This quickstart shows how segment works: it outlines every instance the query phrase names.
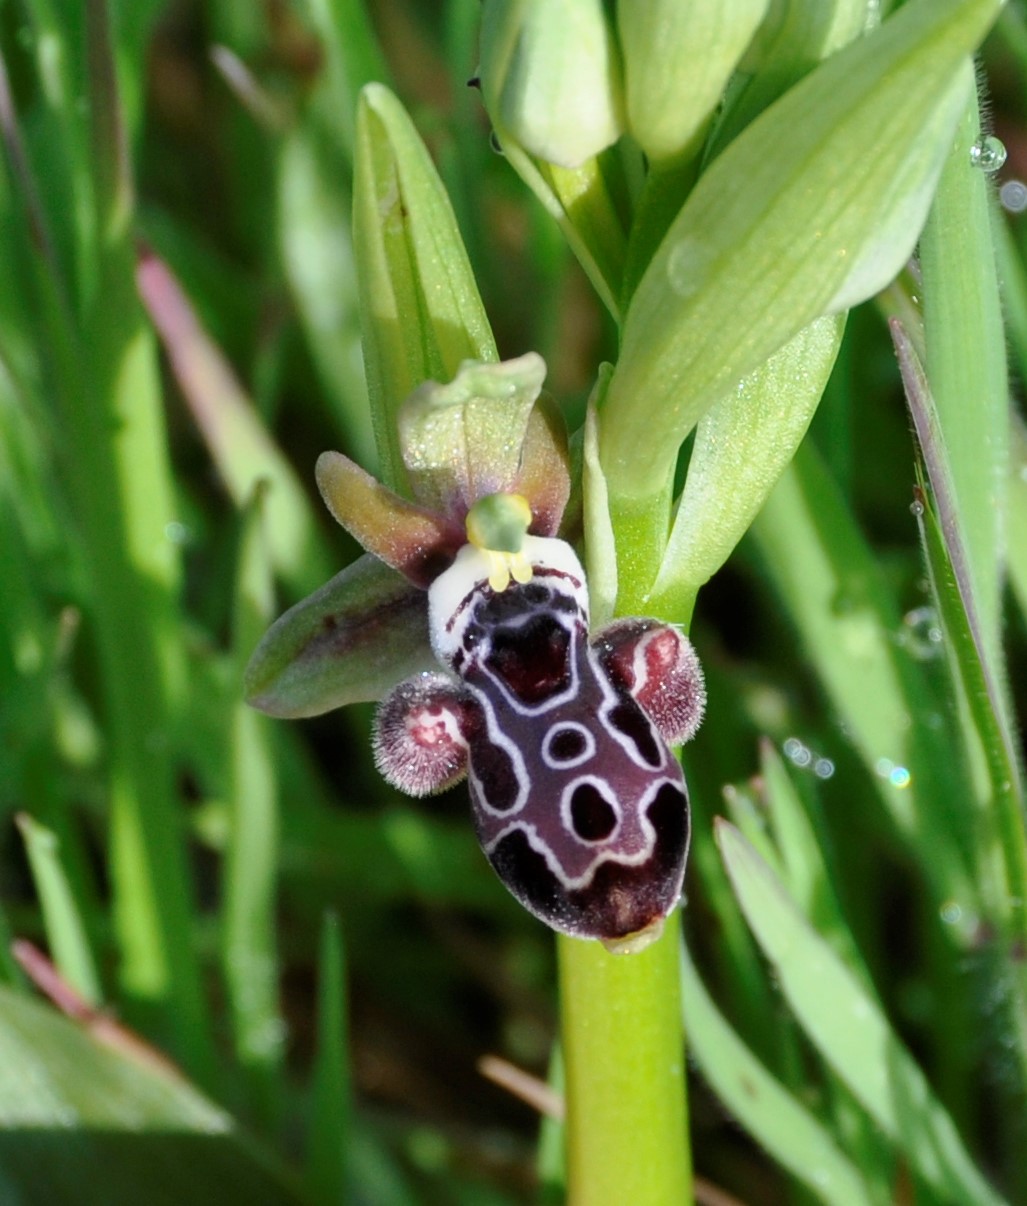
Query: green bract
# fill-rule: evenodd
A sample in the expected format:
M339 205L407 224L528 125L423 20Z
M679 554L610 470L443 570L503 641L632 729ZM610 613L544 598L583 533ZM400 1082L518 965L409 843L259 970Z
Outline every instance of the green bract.
M825 316L807 327L738 384L735 390L713 406L698 423L687 479L661 570L653 589L653 597L664 599L676 615L679 608L687 614L699 588L721 567L744 534L795 453L811 421L833 367L845 325L844 316Z
M481 80L486 102L503 141L508 136L541 160L567 168L577 168L616 140L621 132L619 67L616 47L600 0L495 0L486 0L482 13Z
M428 154L400 103L384 86L372 83L363 89L357 116L354 176L354 240L360 292L364 362L380 464L386 484L406 492L395 416L402 401L425 380L450 380L464 360L496 361L498 354L448 197Z

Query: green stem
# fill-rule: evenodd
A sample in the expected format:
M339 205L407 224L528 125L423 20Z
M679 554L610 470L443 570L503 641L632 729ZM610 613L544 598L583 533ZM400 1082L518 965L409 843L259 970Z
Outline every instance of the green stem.
M560 936L558 942L565 1079L568 1206L663 1206L691 1201L691 1174L680 987L680 917L677 910L668 919L663 936L642 952L630 955L610 955L600 944Z

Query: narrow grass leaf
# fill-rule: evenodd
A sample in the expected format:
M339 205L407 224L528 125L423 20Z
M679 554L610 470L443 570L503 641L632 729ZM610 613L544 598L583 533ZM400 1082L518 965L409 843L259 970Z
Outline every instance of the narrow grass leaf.
M877 30L834 53L747 127L704 173L660 247L634 295L624 326L621 353L602 414L601 450L613 501L652 494L675 459L680 444L709 407L816 317L841 311L883 288L907 260L926 215L955 124L966 103L968 82L958 68L983 36L1000 7L998 0L911 0Z
M1027 860L1023 816L1024 791L1014 738L1002 651L987 640L965 526L938 411L923 368L901 324L891 322L907 397L931 488L931 496L922 491L918 507L921 532L934 589L954 665L954 680L959 683L983 752L986 774L975 854L984 897L991 902L991 911L1004 919L1009 941L1023 942L1027 925ZM995 873L1002 867L1004 884L1000 889Z
M998 1206L1002 1201L971 1160L949 1115L936 1099L922 1071L892 1029L876 1001L868 995L856 977L807 922L768 867L731 825L720 821L716 836L738 900L752 931L773 966L785 998L817 1049L932 1190L947 1201L970 1201L985 1206Z
M910 719L929 716L941 707L921 668L902 643L903 623L894 597L853 518L813 448L804 443L752 526L760 559L785 608L847 738L861 757L896 827L913 849L931 848L925 868L939 904L952 897L978 899L966 853L971 848L973 821L964 804L971 789L964 766L952 757L952 748L943 730Z
M104 997L82 910L63 866L58 842L53 832L23 812L16 819L23 838L53 960L60 974L88 1005L98 1007Z
M230 729L229 839L223 866L223 964L231 1011L236 1057L250 1083L252 1112L266 1125L273 1125L280 1113L285 1029L279 1005L279 966L276 938L276 909L279 848L279 796L271 723L239 698L233 707ZM272 571L264 522L263 491L259 490L243 517L235 591L233 639L237 678L241 676L246 657L271 617L273 604Z
M934 404L934 438L945 461L951 485L951 502L963 533L966 585L972 590L978 635L988 662L995 668L1001 661L1001 597L1004 556L1005 480L1009 454L1009 399L1005 339L992 231L993 188L980 158L986 153L980 108L973 94L959 123L919 245L926 352L925 368ZM962 71L972 80L969 63Z
M719 1011L694 966L688 950L683 951L682 986L684 1018L691 1052L708 1082L731 1113L769 1154L806 1186L813 1195L828 1206L869 1206L873 1199L856 1166L848 1160L822 1122L765 1068Z
M314 1061L311 1120L307 1156L307 1178L311 1189L319 1201L341 1203L347 1199L347 1176L351 1140L351 1078L348 1045L348 1001L345 964L340 924L336 915L327 914L323 922L320 946L317 1032L317 1047Z
M298 1206L300 1198L266 1154L258 1151L243 1137L232 1118L198 1093L178 1075L154 1061L146 1063L106 1047L50 1009L0 987L0 1199L28 1205L83 1202L83 1193L106 1206L133 1206L142 1201L158 1206L187 1202L194 1206L234 1206L259 1202L267 1206Z
M318 529L311 503L293 469L262 424L225 357L204 330L183 290L166 264L151 251L143 251L136 270L140 293L169 357L171 367L229 493L239 508L244 507L259 479L266 479L271 485L265 502L268 537L275 567L295 596L302 597L319 587L334 571L333 559Z
M793 899L810 922L854 972L861 976L869 991L873 983L858 946L846 921L832 876L812 822L785 763L770 742L763 740L760 749L760 774L765 794L770 825L783 868L782 880Z

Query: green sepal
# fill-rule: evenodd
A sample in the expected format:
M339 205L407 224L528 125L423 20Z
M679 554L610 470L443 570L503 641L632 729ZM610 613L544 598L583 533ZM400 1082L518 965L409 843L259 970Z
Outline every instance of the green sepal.
M307 598L282 615L267 632L250 659L243 682L248 703L271 715L288 718L312 716L352 703L379 699L402 678L436 665L428 640L426 594L370 554L363 556Z
M362 91L357 115L354 173L354 248L358 272L365 370L382 478L388 486L406 493L406 482L396 427L397 412L404 400L425 380L450 380L464 360L492 362L499 356L449 199L427 151L400 102L381 84L368 84Z
M600 447L616 519L623 499L650 497L665 481L681 443L707 409L817 316L841 311L883 288L908 258L924 220L959 115L967 99L967 79L959 68L983 36L1000 8L999 0L912 0L877 30L828 58L743 131L703 174L635 291L624 326L621 355L601 415Z
M518 359L495 364L464 362L448 384L426 381L406 400L399 414L399 442L414 497L428 509L462 518L477 499L498 492L515 492L530 413L538 397L547 370L544 361L535 353L528 353Z

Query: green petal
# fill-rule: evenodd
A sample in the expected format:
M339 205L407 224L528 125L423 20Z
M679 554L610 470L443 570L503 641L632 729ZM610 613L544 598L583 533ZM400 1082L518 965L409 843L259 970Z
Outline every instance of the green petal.
M428 642L426 595L371 555L365 555L278 619L255 650L245 673L245 690L248 703L271 715L293 718L316 715L350 703L379 699L400 679L436 664Z
M414 496L428 509L463 518L470 506L480 497L497 492L512 492L517 482L530 415L546 373L545 363L539 355L530 352L518 359L497 364L465 362L448 385L428 380L407 399L399 414L399 433L401 449Z
M365 369L382 474L387 485L404 490L405 478L396 429L396 414L403 400L425 380L450 380L464 360L495 361L499 357L450 203L427 151L399 101L383 85L373 83L362 90L357 119L354 188L354 242L360 291Z
M880 290L907 260L922 225L958 118L967 98L967 79L959 68L987 30L1000 6L997 0L912 0L873 34L853 42L824 62L759 117L711 164L670 229L632 299L624 329L622 352L601 417L601 452L613 500L651 496L650 482L663 484L682 441L707 409L820 314L838 312Z

